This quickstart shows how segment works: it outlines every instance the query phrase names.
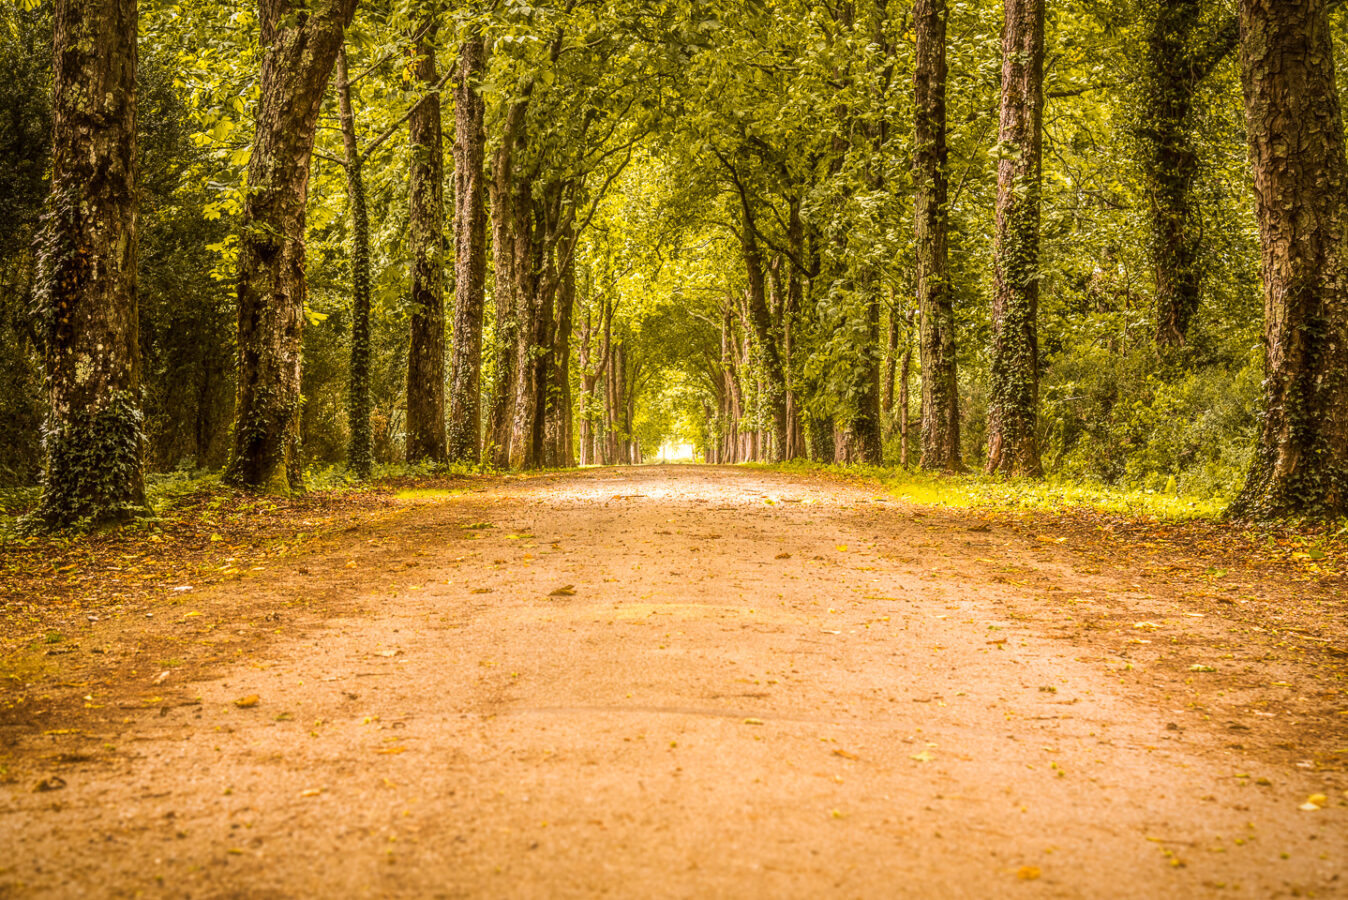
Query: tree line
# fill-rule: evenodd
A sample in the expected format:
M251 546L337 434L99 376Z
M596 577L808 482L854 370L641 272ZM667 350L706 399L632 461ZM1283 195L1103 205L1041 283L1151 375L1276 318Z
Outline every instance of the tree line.
M805 459L850 463L915 462L928 470L1042 477L1048 445L1060 468L1147 419L1099 436L1080 407L1099 353L1139 360L1155 416L1197 372L1229 369L1249 331L1241 296L1262 301L1261 381L1236 458L1244 474L1231 513L1248 518L1344 514L1348 504L1348 267L1342 252L1348 173L1336 72L1337 2L1241 0L1236 16L1212 0L1121 0L1117 4L843 0L438 3L434 0L180 5L142 30L135 0L56 0L15 13L7 50L37 72L33 35L51 29L48 121L30 83L9 95L17 160L46 160L51 175L7 171L31 243L6 246L6 282L36 310L30 343L2 349L22 381L24 353L42 352L43 488L35 518L49 526L122 521L145 510L146 400L173 394L172 330L138 307L143 282L172 309L184 259L216 274L193 359L198 458L221 442L226 482L274 494L304 490L305 441L343 374L341 453L355 477L368 477L376 459L529 468L641 462L665 435L689 434L711 462ZM1221 104L1237 94L1248 167L1236 171ZM164 54L176 36L181 74L156 81L140 50ZM1250 253L1213 216L1227 207L1252 217ZM184 126L187 136L153 155L174 129L145 130L142 107ZM153 212L153 254L140 256L141 205ZM333 315L341 320L341 352L315 345ZM1116 383L1099 402L1111 417L1128 408ZM225 39L202 37L227 13L241 30ZM1147 328L1148 356L1132 356L1137 325ZM1140 267L1150 274L1145 291L1126 281ZM310 293L342 300L319 311ZM196 210L178 232L165 223Z

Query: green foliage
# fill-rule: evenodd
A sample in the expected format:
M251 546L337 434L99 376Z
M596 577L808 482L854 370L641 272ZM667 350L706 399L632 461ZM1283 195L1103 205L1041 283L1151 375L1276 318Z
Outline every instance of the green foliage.
M143 415L137 398L121 392L101 409L73 409L58 428L44 432L43 439L47 452L47 467L41 501L29 520L33 526L52 529L81 528L123 522L148 513L144 503L141 452L143 441Z

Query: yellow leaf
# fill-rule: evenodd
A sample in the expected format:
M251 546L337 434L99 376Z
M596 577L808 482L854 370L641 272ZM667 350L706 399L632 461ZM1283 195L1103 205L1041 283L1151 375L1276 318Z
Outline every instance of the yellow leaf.
M556 597L574 596L576 593L574 585L567 584L559 587L550 592L549 596Z
M1041 871L1039 867L1026 865L1021 867L1017 870L1017 877L1022 880L1035 880L1041 877Z
M254 708L260 704L260 697L255 694L239 698L233 701L235 706L242 709Z

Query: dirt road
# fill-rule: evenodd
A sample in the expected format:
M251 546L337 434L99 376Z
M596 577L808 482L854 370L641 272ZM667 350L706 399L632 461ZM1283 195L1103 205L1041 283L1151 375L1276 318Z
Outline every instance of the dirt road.
M1338 772L1238 736L1262 725L1233 722L1182 693L1208 666L1162 677L1072 630L1073 602L1158 602L1143 578L1085 568L1047 548L952 514L918 510L839 483L742 470L664 467L537 478L459 495L413 495L406 511L344 535L307 559L197 594L173 611L186 628L246 599L249 619L219 629L261 634L258 651L194 670L146 660L132 688L89 693L89 719L76 729L16 724L5 731L4 755L16 776L0 790L0 896L381 897L1199 897L1348 896L1348 781ZM1190 626L1222 630L1219 621L1153 609L1154 620L1116 635L1141 651ZM1306 731L1346 747L1342 720Z

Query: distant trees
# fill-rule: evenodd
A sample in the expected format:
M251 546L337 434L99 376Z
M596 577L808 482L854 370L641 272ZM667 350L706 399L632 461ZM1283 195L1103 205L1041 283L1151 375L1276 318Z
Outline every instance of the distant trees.
M143 471L144 444L137 300L138 206L136 120L137 0L56 0L54 11L54 44L51 188L41 241L39 299L45 342L48 411L45 432L46 465L37 521L57 528L84 522L99 525L124 521L146 510Z

